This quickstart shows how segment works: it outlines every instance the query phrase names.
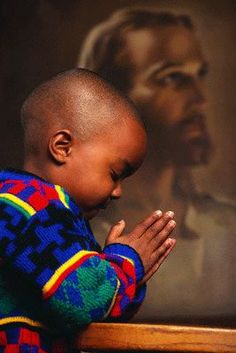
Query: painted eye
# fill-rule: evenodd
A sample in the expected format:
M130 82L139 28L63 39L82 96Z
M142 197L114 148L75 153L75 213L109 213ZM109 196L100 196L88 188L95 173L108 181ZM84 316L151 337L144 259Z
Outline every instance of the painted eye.
M175 72L168 74L163 77L159 78L157 81L158 84L162 86L168 86L172 85L177 86L182 86L188 83L189 82L189 78L187 75L183 75L183 74L178 72Z

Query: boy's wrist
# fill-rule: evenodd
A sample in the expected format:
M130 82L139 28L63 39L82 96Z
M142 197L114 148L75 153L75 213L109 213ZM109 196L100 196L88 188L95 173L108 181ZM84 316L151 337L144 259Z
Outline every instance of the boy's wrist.
M132 262L135 268L136 274L136 281L139 282L143 279L145 272L144 274L144 269L141 258L134 248L126 244L117 243L113 243L108 245L104 247L103 252L103 253L111 255L117 255L126 258Z

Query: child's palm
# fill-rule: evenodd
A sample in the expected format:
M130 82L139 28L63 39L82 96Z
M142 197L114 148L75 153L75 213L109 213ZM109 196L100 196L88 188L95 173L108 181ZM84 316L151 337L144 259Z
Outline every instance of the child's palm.
M142 283L146 282L156 271L174 247L176 240L169 238L169 236L175 227L175 221L173 221L173 212L166 212L164 215L159 211L153 213L137 225L131 233L123 234L125 226L125 222L121 221L112 228L106 240L106 245L114 243L119 243L128 245L135 249L142 261L145 274Z

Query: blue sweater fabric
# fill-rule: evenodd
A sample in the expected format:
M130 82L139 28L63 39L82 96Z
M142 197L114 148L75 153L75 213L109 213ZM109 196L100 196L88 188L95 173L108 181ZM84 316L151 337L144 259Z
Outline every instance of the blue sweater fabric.
M53 337L53 333L72 334L82 326L91 322L109 320L116 321L131 317L143 301L145 294L145 286L137 286L137 282L143 278L144 273L141 261L135 250L128 246L120 244L112 244L101 250L79 208L63 188L57 185L51 184L36 176L26 172L11 170L2 170L0 174L0 255L1 259L0 276L0 347L9 347L13 342L23 349L19 331L14 331L13 328L27 328L28 335L37 333L39 338L36 345L39 352L58 351L51 348L40 348L40 339L42 335ZM11 335L11 340L7 339L9 330L16 332L16 336ZM30 337L27 341L31 342Z

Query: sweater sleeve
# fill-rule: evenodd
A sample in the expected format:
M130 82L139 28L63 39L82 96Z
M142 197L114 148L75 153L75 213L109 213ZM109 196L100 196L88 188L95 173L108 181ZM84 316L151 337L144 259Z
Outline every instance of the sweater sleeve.
M63 327L72 330L94 321L102 321L108 319L121 319L129 309L132 303L141 303L144 295L140 295L137 289L137 283L144 275L141 261L138 254L130 247L119 244L107 246L102 253L97 251L96 243L82 216L78 219L69 208L59 202L50 202L47 206L39 211L32 212L32 208L28 207L26 215L18 208L8 203L6 213L14 215L14 220L10 231L2 236L1 243L5 245L1 256L12 268L26 276L41 291L43 302L46 308L46 313L52 317L55 322L60 322ZM17 230L14 237L13 228ZM24 222L22 217L28 218Z
M128 303L124 295L118 295L115 302L110 314L110 317L119 321L131 319L133 315L137 312L144 299L146 292L146 285L139 286L138 288L136 284L134 287L135 290L131 300ZM133 248L123 244L116 244L118 243L109 245L104 248L104 252L107 254L118 254L124 258L129 259L133 262L135 269L135 273L136 283L142 279L144 274L143 266L140 258L137 252ZM126 310L122 310L123 307ZM124 290L125 293L125 287Z

